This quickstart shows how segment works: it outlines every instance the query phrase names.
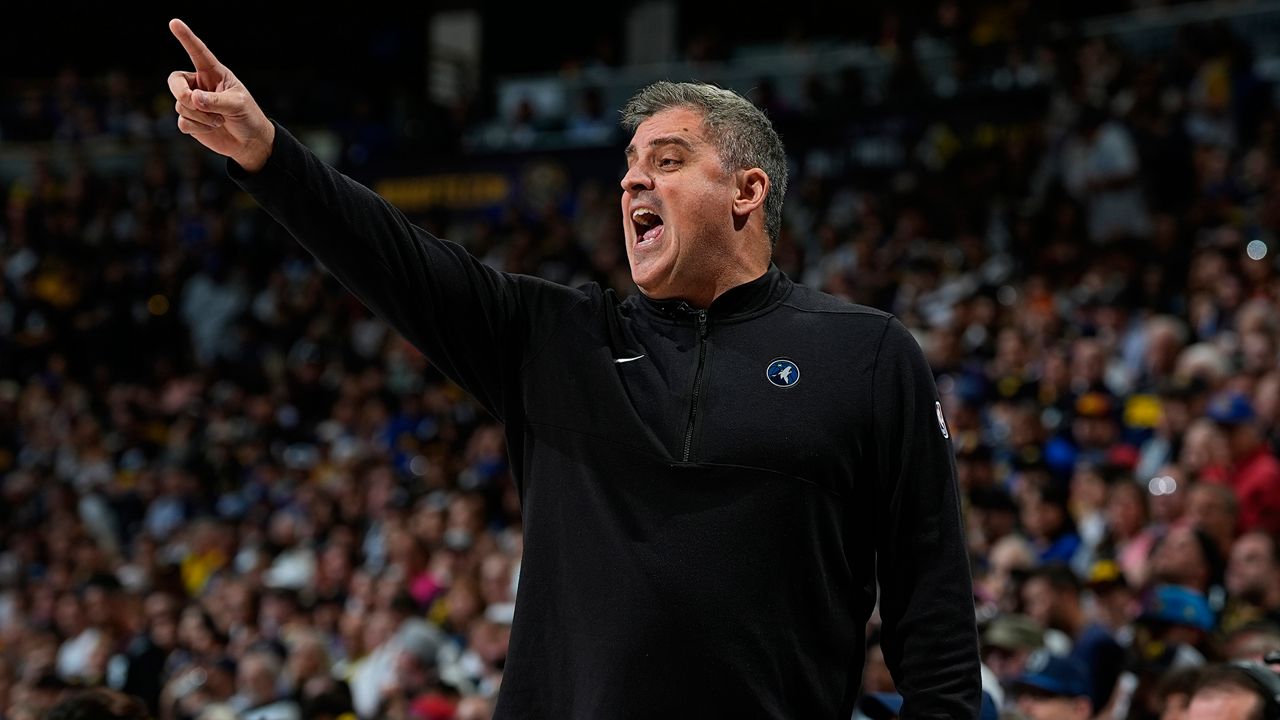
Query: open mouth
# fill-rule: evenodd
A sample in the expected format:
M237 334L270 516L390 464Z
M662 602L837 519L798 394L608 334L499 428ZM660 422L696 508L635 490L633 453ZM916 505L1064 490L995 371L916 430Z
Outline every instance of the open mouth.
M632 218L637 238L637 246L653 241L660 237L664 229L664 224L660 215L648 208L638 208L632 212Z

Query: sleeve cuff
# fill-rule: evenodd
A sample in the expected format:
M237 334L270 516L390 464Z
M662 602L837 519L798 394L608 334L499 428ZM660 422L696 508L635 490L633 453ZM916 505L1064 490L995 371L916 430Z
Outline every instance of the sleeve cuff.
M302 144L274 119L270 119L275 129L271 153L262 168L256 172L250 172L229 156L225 158L225 167L227 176L246 190L280 173L302 150Z

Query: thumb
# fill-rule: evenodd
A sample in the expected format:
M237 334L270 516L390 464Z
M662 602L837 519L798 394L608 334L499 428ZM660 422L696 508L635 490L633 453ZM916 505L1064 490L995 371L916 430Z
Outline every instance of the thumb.
M220 92L213 92L205 90L194 90L191 95L197 108L211 112L222 114L234 114L243 109L244 103L243 98L236 94L228 91Z

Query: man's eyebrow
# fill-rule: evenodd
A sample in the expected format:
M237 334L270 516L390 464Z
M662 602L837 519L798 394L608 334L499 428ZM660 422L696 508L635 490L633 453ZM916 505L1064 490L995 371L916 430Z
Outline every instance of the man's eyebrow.
M654 137L649 143L649 147L656 147L664 145L677 145L689 151L694 150L694 144L683 137L674 135ZM629 159L636 155L637 151L634 145L628 145L624 152L625 157Z

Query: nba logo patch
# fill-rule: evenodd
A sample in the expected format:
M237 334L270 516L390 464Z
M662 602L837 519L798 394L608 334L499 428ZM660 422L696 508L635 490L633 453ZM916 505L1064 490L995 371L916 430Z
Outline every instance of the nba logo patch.
M949 433L940 401L935 402L937 420L943 437L949 439Z
M779 358L772 361L766 369L766 378L777 387L788 388L798 383L800 373L797 364L785 358Z

